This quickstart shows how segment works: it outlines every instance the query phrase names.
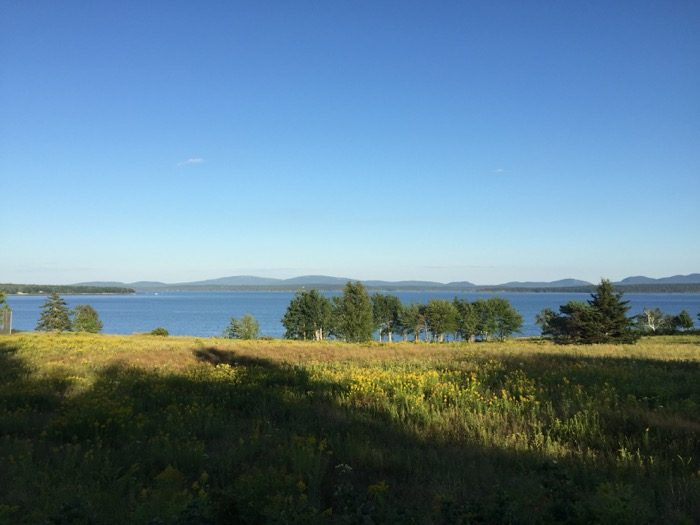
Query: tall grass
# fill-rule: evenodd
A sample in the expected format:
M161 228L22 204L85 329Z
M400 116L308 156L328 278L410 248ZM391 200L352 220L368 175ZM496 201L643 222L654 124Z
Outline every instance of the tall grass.
M65 334L21 334L0 338L0 522L15 523L585 523L693 523L700 518L700 336L644 339L636 345L561 347L537 340L481 344L353 344Z

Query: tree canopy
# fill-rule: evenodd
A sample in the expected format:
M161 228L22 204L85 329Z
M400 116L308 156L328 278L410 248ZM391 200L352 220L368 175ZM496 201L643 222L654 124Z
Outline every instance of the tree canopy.
M501 340L520 330L524 320L506 299L498 297L482 299L472 302L456 298L452 301L433 298L426 304L415 303L403 305L399 297L390 294L376 293L369 297L363 284L359 282L347 282L342 295L329 301L316 290L298 291L289 304L282 320L285 330L285 337L292 339L321 339L328 336L354 342L369 341L376 332L380 341L386 336L391 343L395 334L401 334L405 342L411 336L415 342L421 341L421 335L427 341L443 342L451 338L471 341L477 338L484 341L496 338Z
M443 342L447 333L451 333L455 331L457 327L457 310L451 301L440 299L432 299L428 301L425 310L425 314L427 325L432 335L433 340L439 342Z
M399 326L400 322L401 306L401 302L398 297L391 295L387 295L379 293L374 293L371 298L374 324L378 329L380 342L383 335L387 336L389 342L392 342L392 336Z
M250 314L246 314L239 319L232 317L228 326L224 331L223 336L227 338L238 339L244 339L249 340L258 338L260 330L258 321Z
M371 301L363 284L359 281L351 282L346 284L340 297L333 297L333 327L335 334L340 338L350 342L363 342L371 339L373 330L373 314Z
M290 303L281 322L286 330L285 337L290 339L315 340L322 340L329 334L332 324L332 306L330 301L316 290L312 289L308 291L298 291Z
M74 309L72 327L73 331L80 332L98 333L102 331L103 325L96 310L90 305L77 305Z

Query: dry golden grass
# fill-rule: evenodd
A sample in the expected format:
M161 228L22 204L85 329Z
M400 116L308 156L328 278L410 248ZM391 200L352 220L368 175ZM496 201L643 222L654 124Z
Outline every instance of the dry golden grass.
M316 342L312 341L264 340L247 341L216 338L178 337L162 337L146 335L115 335L72 333L51 334L39 333L21 333L3 337L2 342L20 347L24 356L39 368L51 368L59 366L96 369L115 364L122 364L149 369L156 368L171 371L182 370L198 364L196 351L211 349L234 353L239 356L293 364L347 362L362 365L385 363L430 361L434 364L445 363L458 359L510 359L535 355L539 357L554 356L558 357L644 359L671 361L700 361L700 336L681 336L646 338L634 345L590 345L564 346L537 339L513 339L505 342L436 344L403 342L358 344L333 341Z

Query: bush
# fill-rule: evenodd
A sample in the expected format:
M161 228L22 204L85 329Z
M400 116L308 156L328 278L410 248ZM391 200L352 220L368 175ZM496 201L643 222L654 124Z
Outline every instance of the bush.
M169 334L168 330L163 327L157 327L150 332L150 335L159 336L169 336Z

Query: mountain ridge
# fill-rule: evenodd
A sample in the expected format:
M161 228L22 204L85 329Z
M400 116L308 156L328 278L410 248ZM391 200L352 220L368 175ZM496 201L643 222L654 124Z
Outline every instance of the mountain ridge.
M285 279L262 277L250 275L237 275L197 281L174 283L166 283L158 281L140 281L129 283L114 281L95 281L78 283L74 286L121 286L133 288L137 290L168 290L248 288L292 289L302 287L342 287L346 282L356 279L322 275L305 275ZM412 280L391 281L379 280L360 280L365 286L375 289L414 289L475 290L479 289L500 290L529 290L589 288L595 285L587 281L571 278L552 281L511 281L506 283L491 285L478 285L468 281L459 281L444 283L434 281ZM700 285L700 272L686 275L677 275L659 278L652 278L644 276L631 276L612 283L621 286L689 285Z

